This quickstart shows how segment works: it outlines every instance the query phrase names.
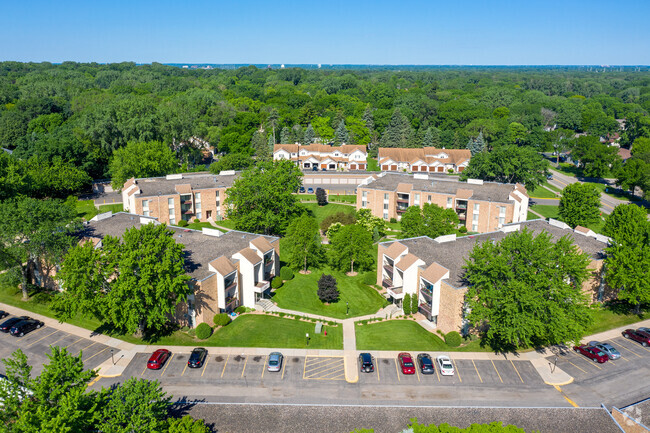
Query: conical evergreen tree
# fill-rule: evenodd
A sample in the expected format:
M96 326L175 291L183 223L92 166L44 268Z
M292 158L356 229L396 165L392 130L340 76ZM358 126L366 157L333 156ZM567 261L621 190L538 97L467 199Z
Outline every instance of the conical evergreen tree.
M365 124L365 125L369 131L371 136L372 136L372 132L374 131L374 118L370 104L368 104L364 112L363 116L363 120Z
M408 119L401 112L397 107L394 111L390 122L381 138L381 143L382 147L411 147L415 142L415 135L412 127Z
M281 130L280 139L280 143L283 144L291 144L294 142L290 128L284 126Z
M423 147L434 147L439 148L441 144L440 129L433 127L429 127L426 131L423 138L421 143Z
M311 144L313 143L316 136L315 132L311 124L309 124L306 130L305 130L302 143L305 145Z
M342 119L339 123L337 128L335 132L335 143L341 145L339 144L349 143L350 141L350 136L345 126L345 121L343 120Z
M268 146L266 138L264 133L257 130L253 135L251 142L251 146L254 152L259 160L261 155L265 155L267 153Z
M468 143L466 147L471 151L472 155L472 156L478 153L483 152L486 148L486 144L483 138L482 133L481 131L476 139L470 138Z

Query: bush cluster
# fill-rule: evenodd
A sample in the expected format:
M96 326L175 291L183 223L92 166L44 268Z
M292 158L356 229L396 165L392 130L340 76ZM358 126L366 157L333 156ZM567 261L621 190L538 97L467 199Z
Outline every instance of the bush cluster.
M212 328L206 323L200 323L196 328L196 337L202 340L209 338L212 334Z
M283 282L281 277L274 277L271 282L271 286L273 289L277 289L283 286Z
M222 314L216 314L213 319L214 324L217 326L224 326L228 325L231 321L231 319L229 315L225 313L220 313Z
M290 280L294 278L294 273L292 269L286 266L283 266L280 271L280 275L281 279L285 281Z
M181 220L177 222L177 226L182 227L186 227L188 226L188 222L184 220Z
M458 347L462 343L462 339L460 334L459 333L455 331L451 331L445 335L445 342L448 346L453 347Z
M235 310L234 309L235 313L240 314L247 312L247 307L242 306L238 306Z

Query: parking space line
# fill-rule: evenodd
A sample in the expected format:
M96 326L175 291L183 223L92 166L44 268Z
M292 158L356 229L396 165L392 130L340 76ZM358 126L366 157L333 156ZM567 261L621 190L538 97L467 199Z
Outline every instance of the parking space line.
M229 359L229 353L227 356L226 363L225 361L224 366L220 377L223 378L223 376L225 372L226 367Z
M494 363L492 359L491 362L502 384L503 382L503 381L497 369L495 364Z
M602 367L599 366L595 363L587 361L587 358L579 355L578 354L574 354L577 359L581 359L581 361L582 361L593 367L595 367L599 369L600 370L602 370Z
M145 368L144 366L143 370L141 374L141 378L143 376L145 371L147 370L147 366L145 364Z
M438 381L439 382L440 382L440 378L439 374L438 369L437 367L434 367L434 371L435 370Z
M30 347L35 344L59 331L60 330L55 330L55 331L33 342L28 344L26 347Z
M458 369L456 364L454 360L452 358L452 362L454 366L455 371L458 373L459 380L462 384L462 379L459 369Z
M68 336L70 334L66 334L60 338L52 343L49 344L50 347L54 345L58 342L62 340Z
M305 373L312 372L320 371L324 371L328 370L328 367L332 365L336 365L341 364L343 360L341 359L334 359L327 363L328 364L323 364L318 366L314 368L306 368L305 366ZM312 367L310 363L309 367Z
M105 351L109 349L108 345L107 347L106 347L99 352L93 355L84 361L84 362L88 362L91 359Z
M327 375L331 373L324 374L328 372L335 371L344 367L341 365L337 365L335 366L312 374L319 375L323 374ZM309 379L314 377L313 375L311 376L305 376L304 374L303 378Z
M570 361L568 359L567 362L568 362L575 367L581 371L587 374L588 374L588 372L584 370Z
M205 371L210 358L209 355L206 358L206 360L204 366L202 370L201 376L203 376Z
M472 358L472 362L473 364L479 379L481 383L483 383L482 379L478 370L473 359Z
M81 349L80 350L81 353L85 350L98 343L96 342L92 342L92 343L85 347Z
M266 370L266 361L267 355L264 356L264 361L262 365L262 369L261 378L263 378L265 370Z
M378 382L380 381L379 364L378 360L376 359L375 358L376 369Z
M418 371L418 367L416 366L415 365L415 370L418 381L419 383L420 381L420 379Z
M169 365L171 364L171 360L172 361L175 354L176 353L172 353L171 357L170 358L166 363L164 367L162 372L161 373L161 378L164 374L164 373Z
M181 378L183 376L188 366L188 363L185 363L185 366L181 374Z
M84 339L83 337L81 338L80 338L74 342L63 347L67 349L70 346L75 344L80 341Z
M320 364L326 363L332 360L328 357L326 358L321 358L320 360L310 361L310 366L316 366ZM307 360L307 358L313 357L310 355L305 357L305 363Z
M245 372L247 361L249 356L247 355L245 360L242 372L240 378L243 378Z
M87 384L87 387L89 387L93 385L99 380L100 380L101 377L99 376L97 376Z
M306 375L306 371L307 359L308 357L306 356L304 360L303 369L303 379L305 379Z
M282 371L281 380L283 380L285 369L286 363L288 362L284 361L283 364Z
M397 364L397 362L394 358L394 362L395 364L396 370L398 381L401 381L399 373L399 370Z
M626 348L624 349L632 353L638 357L642 357L643 356L639 354L634 350L630 349L628 345L627 344L625 345L620 344L618 345ZM609 341L613 343L615 343L610 339ZM623 341L628 341L624 339L623 339Z
M513 361L511 359L510 361L511 363L516 372L520 379L523 384L524 382L524 381L515 365Z

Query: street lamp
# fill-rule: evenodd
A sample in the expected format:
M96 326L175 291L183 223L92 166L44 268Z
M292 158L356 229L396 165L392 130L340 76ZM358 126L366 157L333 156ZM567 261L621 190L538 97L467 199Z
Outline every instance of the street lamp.
M310 344L309 343L309 333L306 333L306 345Z
M350 302L346 301L346 315L350 314L349 313L349 303Z
M110 350L111 354L111 358L113 363L113 365L115 365L114 356L113 357L114 351L115 350L111 348Z

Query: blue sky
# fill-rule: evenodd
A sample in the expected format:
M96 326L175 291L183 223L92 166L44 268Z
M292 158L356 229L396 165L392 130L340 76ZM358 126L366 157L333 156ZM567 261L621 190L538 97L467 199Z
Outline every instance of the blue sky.
M464 0L430 1L394 0L266 1L244 0L219 1L81 0L2 0L0 22L0 60L61 62L65 60L107 62L124 61L174 63L252 63L420 64L509 65L534 64L650 64L650 0L562 0L478 1Z

